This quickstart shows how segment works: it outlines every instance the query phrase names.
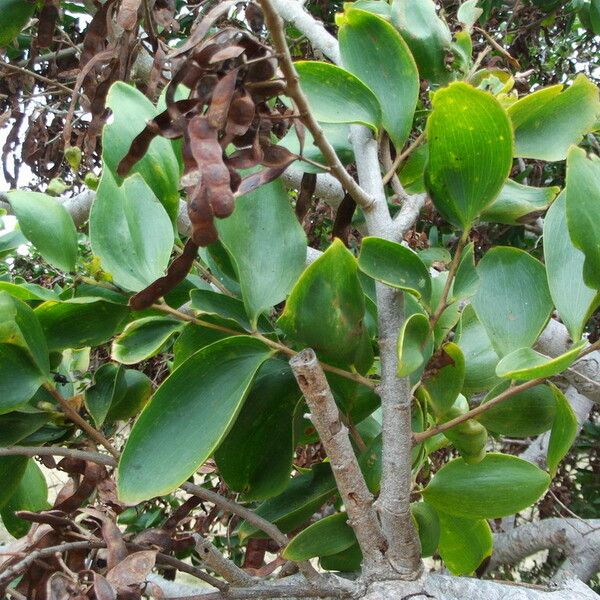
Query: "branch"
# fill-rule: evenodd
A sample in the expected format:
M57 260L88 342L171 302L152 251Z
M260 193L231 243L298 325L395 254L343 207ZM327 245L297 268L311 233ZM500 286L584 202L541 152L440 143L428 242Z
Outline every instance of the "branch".
M393 219L392 226L392 239L396 241L402 240L404 236L413 226L417 220L421 211L424 206L427 199L427 194L423 193L409 196L404 201L400 210Z
M373 497L367 487L351 444L347 428L340 419L340 414L323 371L313 350L307 348L292 358L289 363L300 388L311 411L311 418L331 463L334 476L348 515L348 523L354 530L363 555L364 568L367 576L375 574L382 575L388 570L384 558L387 544L380 527L373 505Z
M31 457L40 456L62 456L96 463L111 467L116 467L116 460L110 456L102 454L63 447L53 447L13 446L6 448L0 448L0 456L27 456Z
M488 568L492 570L503 564L516 565L522 560L541 550L558 549L565 554L566 560L557 573L559 579L570 579L574 577L587 582L600 568L600 519L586 521L573 518L560 518L556 517L524 524L517 527L508 532L494 534L494 551Z
M266 25L271 35L274 48L278 56L279 64L286 81L286 93L294 102L297 106L301 121L313 136L314 143L321 151L332 173L352 196L356 203L368 213L372 207L375 201L366 191L361 188L345 169L332 146L326 138L320 125L312 113L307 98L299 85L299 81L286 40L283 21L274 6L272 0L260 0L264 15Z
M195 546L198 553L202 561L210 568L228 582L233 585L239 587L248 587L253 585L255 579L249 575L227 558L206 538L198 534L194 534Z

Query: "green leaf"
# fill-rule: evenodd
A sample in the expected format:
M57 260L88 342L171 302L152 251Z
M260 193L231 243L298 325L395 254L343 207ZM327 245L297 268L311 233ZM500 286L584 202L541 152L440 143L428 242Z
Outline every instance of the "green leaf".
M33 365L29 355L22 349L15 345L0 343L0 414L10 412L24 403L31 398L46 379L39 369Z
M390 19L390 6L386 0L356 0L352 2L345 2L343 6L345 11L351 8L359 9L376 14L377 15L388 20Z
M375 95L359 78L344 69L329 63L314 61L299 61L294 64L300 80L301 87L308 99L314 117L320 122L335 123L357 123L365 125L377 132L381 124L382 116L380 104ZM339 110L343 106L343 111Z
M45 260L53 266L63 271L74 271L77 254L77 232L72 218L63 206L59 204L57 200L45 194L25 191L13 191L7 195L19 223L21 230L25 236L36 248Z
M566 190L566 210L569 233L574 246L583 252L584 256L583 273L583 278L586 285L595 290L600 290L600 229L597 225L600 221L600 157L587 158L584 150L574 147L569 150L567 161Z
M591 131L600 111L597 86L580 73L570 86L563 90L562 84L544 88L526 96L509 106L508 111L515 133L515 151L514 156L549 161L557 161L565 159L570 145L578 143L585 134ZM552 127L546 127L549 122Z
M191 304L192 308L202 313L202 317L207 314L222 317L223 323L230 319L234 328L241 327L248 331L253 330L245 310L244 303L236 298L229 296L210 290L193 289L190 294ZM258 315L257 331L266 332L272 331L272 327L264 315Z
M451 48L451 35L448 26L437 16L435 4L432 0L392 0L392 22L397 27L415 59L421 78L428 80L434 84L445 84L452 78L452 74L445 63L445 59Z
M509 120L503 108L493 96L462 82L455 82L435 93L432 100L433 110L429 117L426 129L429 148L429 157L425 174L425 183L435 205L445 219L466 231L486 207L491 204L498 195L508 176L512 165L512 132Z
M452 298L456 300L463 300L471 297L476 293L479 286L479 277L476 270L474 260L474 243L470 242L463 250L452 287Z
M140 411L147 403L152 393L152 381L142 372L132 369L124 369L123 376L124 389L122 393L114 397L106 416L106 422L112 422L122 420L127 420L137 415Z
M415 502L410 505L411 512L416 524L421 546L421 556L424 557L432 556L435 552L438 546L440 538L440 524L438 516L435 510L425 502Z
M336 513L320 520L298 533L284 549L282 556L287 560L300 561L319 556L326 556L340 553L357 543L356 537L353 530L347 523L347 513Z
M331 571L337 571L347 573L358 571L360 569L363 557L358 542L349 548L337 554L320 557L320 565L324 570Z
M49 376L50 368L47 343L41 325L34 312L26 303L13 297L5 291L0 291L0 343L12 344L24 350L29 356L32 362L45 376Z
M462 458L453 460L445 465L436 473L422 493L426 501L440 511L455 516L474 519L481 518L497 518L513 514L531 505L538 500L547 489L550 481L548 474L529 462L510 455L488 453L481 462L474 464L467 464Z
M364 339L365 330L363 324L365 309L364 295L357 273L357 261L337 237L327 250L301 274L288 299L284 311L278 321L280 327L294 342L311 347L323 357L345 365L354 364Z
M10 44L17 36L25 26L32 15L36 7L35 3L28 0L0 0L0 14L2 14L2 19L0 23L0 48L4 48Z
M234 425L215 453L215 458L220 474L230 489L242 492L244 501L263 500L283 492L289 481L294 453L293 417L295 408L301 397L296 381L287 363L280 360L271 360L263 365Z
M553 307L548 287L545 268L541 263L524 251L515 248L497 246L485 253L477 268L480 279L480 287L472 302L477 315L487 332L492 345L499 355L503 356L517 349L532 346L547 323Z
M487 429L474 419L469 419L445 431L444 436L451 441L454 446L459 452L465 462L469 464L474 464L483 460L486 455L486 447L488 439ZM438 420L443 423L465 414L469 411L469 405L466 399L463 395L459 395L452 407Z
M131 144L135 137L144 130L147 122L158 114L160 110L152 104L144 94L132 86L120 81L111 86L106 99L106 106L112 110L112 121L103 128L102 145L103 151L102 158L117 184L121 186L122 180L117 174L117 168L120 161L128 152ZM164 207L171 221L175 222L178 214L179 206L179 185L180 169L178 160L170 140L157 136L153 140L143 158L134 165L129 174L138 173L143 179Z
M483 13L483 9L477 6L479 0L467 0L459 6L457 13L457 18L464 26L467 31L470 31Z
M365 237L362 242L358 263L360 270L375 279L395 288L405 290L419 298L423 297L425 304L429 301L431 294L431 279L428 269L416 253L401 244L375 237Z
M221 241L232 258L239 280L246 311L254 328L256 326L259 315L286 298L304 267L306 259L306 237L292 209L282 182L279 179L237 199L233 214L226 219L216 222Z
M129 291L140 291L163 275L169 261L174 241L173 228L165 210L139 173L126 179L122 186L118 187L110 171L105 169L90 213L90 239L93 252L100 258L102 269L110 274L117 285Z
M544 256L550 293L554 304L559 312L561 320L567 328L573 340L581 339L585 325L591 315L600 302L600 293L596 292L585 285L583 278L584 254L574 246L570 238L567 224L566 203L566 195L563 191L551 206L545 217L543 234L544 242Z
M0 258L4 258L6 256L11 254L20 246L27 243L27 239L19 229L15 229L0 236Z
M330 465L326 463L321 463L313 466L311 470L289 480L288 486L281 494L262 503L255 509L256 513L277 526L285 533L296 529L310 518L319 507L336 494L337 489ZM249 537L263 538L267 536L244 520L237 529L237 533L242 541Z
M34 311L42 327L50 351L89 346L96 346L106 342L119 331L129 313L127 306L92 298L74 298L63 302L45 302L39 306Z
M433 371L433 373L423 380L422 384L429 394L434 414L439 417L443 416L453 405L463 386L465 373L465 360L462 351L458 345L452 342L447 342L435 356L434 359L437 363L438 356L440 361L444 366Z
M488 390L500 381L495 374L495 369L499 358L493 347L485 329L477 317L472 305L466 305L461 317L458 338L456 342L461 349L465 358L465 377L462 391L467 394L480 392Z
M0 458L0 509L4 507L16 491L21 480L26 470L29 458L22 456L4 456Z
M105 363L98 368L94 375L93 383L85 392L84 401L87 410L94 420L96 427L101 427L105 420L112 403L118 398L124 394L125 390L124 372L122 366L109 363Z
M481 215L481 220L491 222L512 225L519 225L534 220L546 211L560 190L558 187L535 187L519 184L509 179L502 188L498 196L489 207L485 209Z
M548 446L547 459L547 465L552 476L555 475L559 464L569 451L575 440L579 431L579 427L576 416L568 400L560 390L552 384L551 388L556 402L556 415L553 423Z
M199 350L215 342L231 336L231 334L206 327L200 326L194 323L188 323L173 345L174 361L173 368L177 368L193 354ZM210 321L205 316L202 321Z
M358 77L373 91L381 106L383 125L395 147L400 151L408 137L411 129L419 91L419 80L417 67L408 47L396 29L384 19L366 11L351 8L344 13L338 36L343 65ZM344 101L340 106L346 106Z
M423 313L415 313L406 318L399 333L397 345L398 359L397 374L400 378L409 375L421 367L425 362L430 354L428 346L432 345L432 338L430 331L429 319Z
M536 351L530 348L521 348L514 351L504 357L498 364L496 368L496 373L499 377L512 379L525 380L535 379L541 377L547 378L559 374L569 367L577 358L581 350L587 344L586 340L582 340L558 357L551 358Z
M16 516L15 511L28 511L37 512L48 508L48 490L45 478L40 468L33 459L27 459L25 471L15 491L0 512L3 524L11 535L18 539L26 535L30 530L32 523L24 520Z
M550 429L554 420L556 412L556 401L549 385L542 384L532 388L522 391L496 405L478 416L477 420L490 431L497 434L518 438L534 437ZM510 382L502 382L491 390L483 399L484 404L509 388Z
M23 410L15 411L0 416L0 447L6 447L16 444L22 440L35 432L45 425L50 418L50 413L38 411L31 412L26 405Z
M213 453L231 428L242 406L257 371L272 353L261 341L245 336L226 339L206 347L193 355L170 375L158 389L132 428L119 464L118 494L122 501L132 504L171 492L196 471Z
M439 547L439 553L447 567L453 575L471 575L487 557L491 556L493 547L493 538L490 526L485 519L473 519L456 517L438 510L441 531Z
M0 291L6 292L16 299L27 301L59 300L59 296L53 291L35 284L25 282L11 283L2 281L0 284Z
M182 331L184 324L180 319L158 316L153 316L135 320L128 324L120 335L113 341L111 355L113 359L123 364L135 364L154 356L167 346L173 336Z

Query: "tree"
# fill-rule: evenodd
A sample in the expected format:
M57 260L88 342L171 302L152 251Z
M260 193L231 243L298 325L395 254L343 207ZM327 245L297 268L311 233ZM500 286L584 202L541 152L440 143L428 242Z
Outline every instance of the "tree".
M511 8L496 2L445 3L440 11L431 0L301 4L295 0L227 1L189 8L161 0L82 5L2 0L11 17L0 25L0 44L6 46L4 122L14 121L5 145L3 172L13 187L3 203L19 227L0 236L4 265L0 288L0 515L17 541L7 546L0 568L0 584L7 597L117 599L149 597L264 598L597 598L588 583L600 569L599 519L539 518L515 526L513 515L530 510L547 492L600 396L600 343L591 331L600 298L600 168L597 132L600 103L597 85L586 75L537 89L553 81L535 50L547 47L543 32L560 32L561 43L552 60L581 62L598 41L598 3L517 3ZM550 587L511 585L485 576L545 548L563 552ZM69 476L51 505L40 462ZM22 142L22 156L39 180L31 190L20 184L15 148ZM209 589L172 583L175 572L189 573ZM23 266L15 251L30 242L34 255ZM424 569L422 558L432 556L446 571ZM74 43L59 50L57 37Z

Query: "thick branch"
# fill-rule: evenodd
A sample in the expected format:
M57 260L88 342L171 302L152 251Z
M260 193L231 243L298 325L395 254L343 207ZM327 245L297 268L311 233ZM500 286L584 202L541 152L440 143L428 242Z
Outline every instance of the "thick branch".
M558 549L565 554L566 560L559 570L561 579L577 578L587 582L600 568L600 519L585 521L573 518L551 518L521 525L505 533L495 533L494 538L494 552L491 558L489 569L493 569L502 564L515 565L524 559L541 550Z
M233 585L239 587L247 587L253 585L255 582L254 578L249 575L227 558L207 539L201 535L195 534L194 537L196 549L202 561L210 568L228 582Z
M373 497L367 487L351 444L347 428L340 419L340 414L323 371L313 350L306 349L292 358L289 362L300 388L311 411L311 418L331 463L333 473L348 515L348 522L354 530L364 558L364 568L367 576L376 574L381 575L388 569L384 556L387 546L373 507Z

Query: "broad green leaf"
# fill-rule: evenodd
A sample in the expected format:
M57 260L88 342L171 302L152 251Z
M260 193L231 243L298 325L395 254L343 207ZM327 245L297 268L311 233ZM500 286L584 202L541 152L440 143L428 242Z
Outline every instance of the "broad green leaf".
M366 11L351 8L343 14L338 36L343 66L358 77L373 91L381 106L383 126L398 151L402 148L410 133L419 92L419 80L417 66L408 47L396 29L384 19Z
M11 254L20 246L27 243L27 239L19 229L15 229L0 235L0 258L4 258L6 256Z
M473 519L456 517L438 510L441 532L439 546L439 553L447 567L453 575L471 575L487 557L491 556L493 547L493 536L489 525L485 519Z
M22 232L28 240L32 243L42 256L46 260L53 266L63 271L74 271L77 254L77 232L72 218L63 206L55 199L43 193L24 191L13 191L7 195L17 218Z
M127 325L123 331L113 342L111 350L112 359L124 364L136 364L159 353L168 344L172 337L181 331L185 324L179 319L157 316L155 317L147 317L133 321Z
M300 561L309 559L318 556L326 556L340 553L357 543L356 537L353 530L347 523L347 513L337 513L320 520L298 533L284 549L282 557L288 560Z
M9 293L14 298L25 301L34 301L59 300L59 296L53 291L38 285L24 282L14 283L1 281L0 284L0 291Z
M568 452L576 439L579 429L579 427L576 416L569 402L565 396L556 386L552 385L551 387L556 403L556 415L553 423L548 446L547 459L547 465L551 475L555 475L559 464Z
M435 552L438 546L440 539L440 523L437 512L425 502L415 502L410 505L411 512L416 524L421 546L421 556L424 557L432 556Z
M255 510L258 515L275 524L285 533L292 531L307 521L314 513L320 507L329 499L336 495L337 486L329 463L321 463L314 466L308 471L290 479L287 488L279 495L260 504ZM251 537L265 538L266 535L244 520L238 528L237 532L241 540Z
M587 343L584 339L581 342L572 347L566 352L556 357L552 358L542 354L530 348L521 348L512 352L501 359L496 368L496 373L499 377L512 379L525 380L535 379L541 377L551 377L563 372L566 369L576 360L580 352Z
M126 420L136 416L147 403L152 393L152 381L142 372L132 369L125 369L123 373L124 391L113 399L106 416L106 421L111 422L119 420Z
M567 222L571 240L574 246L583 252L584 256L583 273L583 278L586 285L595 290L600 290L600 228L598 224L600 220L600 158L596 157L587 158L584 150L574 147L568 152L567 163L566 188L566 206Z
M375 237L365 237L362 242L358 263L360 270L375 279L395 288L405 290L419 298L423 297L425 304L429 301L431 294L431 279L428 269L416 253L401 244Z
M399 333L397 345L398 359L397 374L400 378L409 375L421 367L425 362L430 353L428 350L428 341L431 346L432 338L430 331L430 326L428 317L421 313L415 313L406 318Z
M28 459L24 473L15 491L0 512L3 524L11 535L18 539L26 535L33 524L16 516L15 512L21 510L36 512L49 508L48 499L48 487L44 476L40 468L33 459Z
M470 31L483 13L483 9L477 6L479 0L465 0L459 7L457 13L457 18L464 26L467 31Z
M240 327L246 330L253 330L245 310L244 303L236 298L217 292L210 290L193 289L190 294L191 307L200 313L202 318L206 315L215 315L221 318L224 323L228 320L232 320L234 329ZM259 315L257 321L257 331L264 332L272 331L272 327L264 315Z
M112 121L103 128L102 145L104 162L117 184L121 186L122 180L117 174L118 164L127 153L134 138L144 130L147 122L158 114L160 110L152 104L142 92L119 80L110 88L106 100L106 106L112 110ZM134 165L129 174L139 173L156 197L164 207L171 221L176 222L179 206L179 185L180 167L171 140L158 136L153 139L143 158Z
M132 504L171 492L197 470L213 453L231 428L242 406L257 371L272 353L261 341L245 336L239 336L220 341L197 352L171 374L158 389L134 425L124 448L119 465L118 494L122 501Z
M339 553L321 557L319 561L322 568L328 571L337 571L347 573L358 571L360 569L363 557L358 542L349 548Z
M297 343L311 347L324 358L348 365L356 362L360 347L364 342L364 332L363 322L365 311L364 295L357 274L357 261L337 237L329 248L303 272L293 289L286 303L285 309L278 321L279 326L290 339Z
M95 373L92 385L85 392L84 401L87 410L93 418L96 427L102 427L112 403L125 393L124 369L119 365L111 363L105 363L98 368Z
M240 282L242 296L251 325L255 328L260 314L285 299L304 268L306 257L306 237L295 216L282 183L279 179L237 199L233 215L217 222L220 239L231 257Z
M478 416L477 420L493 433L518 438L531 437L536 436L550 429L554 420L556 412L556 403L554 395L548 385L542 384L520 392L496 405ZM511 382L502 382L491 390L484 398L483 403L487 402L506 390Z
M422 385L427 390L433 411L436 416L441 417L451 408L458 396L463 386L465 374L465 360L462 351L458 345L452 342L447 342L434 356L430 364L442 365L433 369L432 373L423 380Z
M385 0L356 0L352 2L344 2L344 10L348 10L352 8L359 9L373 13L383 18L390 19L391 12L389 3Z
M549 161L557 161L565 159L570 145L579 143L583 135L591 131L600 111L600 105L598 88L581 73L570 86L563 90L562 84L544 88L526 96L509 106L508 111L515 133L515 151L514 156ZM546 127L549 122L552 127Z
M243 500L263 500L283 492L289 481L294 453L293 416L295 408L301 397L296 381L287 363L279 360L270 360L262 367L243 407L234 425L215 453L215 458L220 474L230 489L243 493Z
M498 196L491 205L486 208L481 215L481 220L490 222L514 225L519 225L534 220L546 211L560 190L558 187L535 187L523 185L509 179L502 188Z
M22 477L26 470L29 458L22 456L4 456L0 458L0 509L5 506L17 489Z
M46 424L50 418L50 413L39 411L30 412L25 405L22 410L14 411L0 416L0 447L6 447L16 444L38 430Z
M0 0L0 13L2 16L0 23L0 48L6 48L17 36L25 26L32 15L36 7L35 3L25 0Z
M199 350L215 342L231 336L231 334L206 327L200 326L194 323L189 323L184 328L182 332L178 337L173 346L174 358L173 368L177 368L193 354ZM208 321L208 318L204 317L202 321Z
M416 194L425 192L424 173L428 159L428 145L425 143L411 153L407 160L403 164L398 174L401 182L407 193L412 194Z
M438 17L433 0L392 0L392 21L397 28L408 45L417 64L421 78L428 80L434 84L446 84L452 77L452 73L446 65L445 59L451 48L451 34L447 24Z
M425 174L425 182L435 206L446 220L466 231L485 208L491 204L498 195L508 176L512 165L512 132L508 116L497 100L491 95L462 82L455 82L435 93L432 100L433 110L429 117L426 128L429 150L429 157Z
M553 307L550 295L544 266L527 252L515 248L498 246L491 249L484 255L477 268L480 279L480 285L472 303L478 318L485 328L493 347L499 355L503 356L517 349L532 346L547 323Z
M461 309L461 303L456 301L452 301L442 312L434 327L434 338L436 350L441 345L460 319ZM439 306L448 276L448 271L444 271L432 278L432 295L430 304L433 308ZM451 292L449 296L451 299Z
M39 306L34 311L43 329L50 351L68 348L81 348L87 346L96 346L106 342L119 331L129 313L127 306L92 298L75 298L62 302L45 302Z
M488 453L481 462L474 464L467 464L462 458L453 460L445 465L436 473L422 493L426 501L440 511L455 516L474 519L481 518L497 518L513 514L531 505L538 500L547 489L550 482L548 474L529 462L510 455Z
M583 278L584 254L573 245L570 238L567 224L566 205L566 195L563 191L554 202L545 216L543 233L544 239L544 256L550 293L554 304L559 312L561 320L567 328L574 341L581 339L585 325L591 315L600 302L600 293L596 292L585 285Z
M492 67L479 70L469 78L469 82L478 88L489 91L495 95L503 94L508 94L514 86L515 80L510 72L497 68Z
M0 343L0 414L8 413L21 405L31 398L46 379L40 370L32 364L31 358L23 349L11 344Z
M465 377L462 391L466 394L475 393L488 390L500 381L494 372L499 358L493 347L485 329L477 317L472 305L467 305L462 314L456 343L462 350L465 360Z
M90 213L90 239L93 252L100 258L102 269L110 274L117 285L127 290L138 292L163 275L169 261L174 241L173 228L166 211L142 177L138 174L129 177L119 188L109 169L105 169Z
M474 261L474 243L470 242L463 250L452 286L452 298L456 300L463 300L471 297L476 293L479 286L479 278Z
M48 376L50 368L47 343L41 326L33 310L24 302L13 297L4 291L0 291L0 343L12 344L22 349L30 357L32 362L44 375Z
M380 128L382 116L380 104L373 92L357 77L348 71L333 64L315 61L299 61L294 64L300 80L301 87L308 99L314 117L320 122L337 123L357 123L365 125L376 131Z

